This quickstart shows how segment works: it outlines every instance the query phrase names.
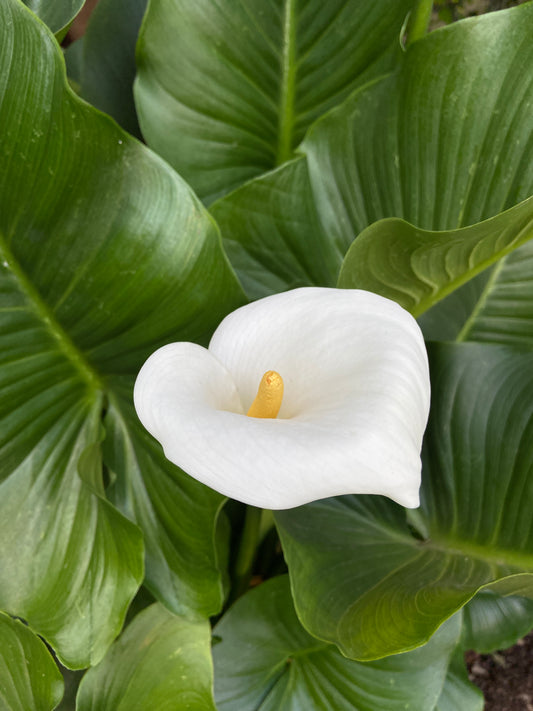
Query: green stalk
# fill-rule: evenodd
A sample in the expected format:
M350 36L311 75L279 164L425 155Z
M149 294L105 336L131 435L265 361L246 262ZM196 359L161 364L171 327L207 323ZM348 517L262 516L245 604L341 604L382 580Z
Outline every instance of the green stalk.
M252 574L253 565L260 539L261 522L263 510L252 506L247 506L243 528L238 552L234 568L234 581L229 602L233 602L247 590Z
M405 46L406 48L414 42L422 38L426 35L431 17L433 2L432 0L418 0L412 10L408 18L405 39Z

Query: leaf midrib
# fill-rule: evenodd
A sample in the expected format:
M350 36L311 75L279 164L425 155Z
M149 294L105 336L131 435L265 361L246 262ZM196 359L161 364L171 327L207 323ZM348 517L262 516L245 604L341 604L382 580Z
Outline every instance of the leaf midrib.
M283 22L280 93L278 131L278 142L276 154L276 165L278 166L287 161L292 156L292 147L294 120L294 109L296 78L296 30L295 13L297 0L285 0L283 11Z
M33 310L44 327L58 345L60 350L93 392L97 390L103 391L104 387L98 374L88 362L57 320L52 310L44 300L41 295L30 280L11 250L4 236L0 232L0 260L11 273L15 279L20 290L24 295L28 304Z

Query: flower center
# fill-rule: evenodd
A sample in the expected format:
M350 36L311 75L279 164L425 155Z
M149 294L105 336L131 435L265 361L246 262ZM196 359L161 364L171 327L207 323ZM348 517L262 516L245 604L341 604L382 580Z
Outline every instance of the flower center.
M284 387L283 380L280 374L275 371L267 371L261 379L256 397L248 411L246 416L258 418L276 418L280 409L282 403Z

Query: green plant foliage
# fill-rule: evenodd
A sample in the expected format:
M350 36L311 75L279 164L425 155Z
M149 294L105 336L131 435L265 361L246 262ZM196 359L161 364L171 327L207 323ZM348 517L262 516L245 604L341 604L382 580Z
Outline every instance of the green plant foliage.
M480 653L489 653L510 647L527 634L533 629L533 600L526 598L510 596L505 598L495 594L490 590L485 590L478 593L464 608L463 636L462 645L464 649L474 649Z
M250 299L254 299L301 286L335 286L343 255L331 242L328 235L322 230L312 197L305 158L300 157L263 176L256 178L213 204L209 210L220 227L227 253Z
M487 219L528 198L533 191L533 143L531 139L531 108L533 96L530 68L533 61L533 46L530 39L533 28L533 3L464 21L434 32L410 46L397 72L355 93L339 107L314 124L301 147L308 157L311 180L318 211L326 231L347 249L355 238L365 227L385 217L398 217L426 230L451 230Z
M149 438L135 438L131 401L121 408L122 393L129 388L142 361L155 348L171 339L205 339L223 315L242 302L242 292L222 252L219 233L191 191L167 165L122 131L113 122L78 99L68 90L60 51L52 35L17 0L7 0L0 5L0 109L2 170L0 174L1 392L0 551L0 607L23 618L51 643L64 665L78 668L98 661L120 629L128 605L143 577L142 532L103 497L102 457L94 450L101 437L101 410L107 410L114 443L105 440L104 455L117 479L115 490L126 515L137 520L146 536L148 583L157 593L172 588L169 606L184 588L191 591L180 604L196 614L220 609L222 595L213 537L221 499L164 461ZM169 501L176 502L171 515L179 524L166 521ZM195 592L195 580L206 572L204 587ZM144 469L124 468L134 456ZM194 518L195 529L186 527Z
M462 648L458 648L452 657L451 661L443 688L437 704L434 711L483 711L484 707L484 700L481 691L469 681L464 662L464 655Z
M79 79L81 96L91 104L109 114L126 130L140 138L140 134L133 97L133 82L136 74L135 55L135 47L138 33L148 0L100 0L91 17L83 41L81 69Z
M533 451L523 444L530 441L533 424L533 355L503 348L468 344L435 345L431 349L433 405L423 451L422 504L415 521L423 537L412 534L404 510L380 497L344 497L324 500L294 510L275 513L292 581L297 611L305 627L318 638L335 642L348 657L365 660L403 651L425 642L442 621L471 599L480 588L505 579L506 593L533 596L533 575L520 575L524 570L533 573L533 542L531 538L531 508L521 506L533 493L530 475Z
M331 0L326 4L316 0L304 3L288 0L217 3L213 0L198 0L193 3L183 0L152 0L143 24L137 49L138 73L135 93L142 131L148 143L180 172L207 203L251 178L291 158L306 129L316 118L341 101L357 86L393 66L398 52L400 28L413 0L375 0L371 3Z
M138 614L121 637L116 641L100 664L87 672L82 680L77 697L76 711L146 711L151 708L158 711L216 711L212 695L213 672L210 648L210 628L207 621L193 622L172 614L160 604L156 603Z
M42 641L20 622L0 612L0 706L3 711L51 711L57 706L63 694L63 682L57 666Z
M84 5L85 0L22 0L26 6L40 18L51 30L56 35L61 36Z
M390 711L408 708L414 711L430 711L434 707L442 688L449 660L459 636L460 617L447 622L424 648L405 654L365 664L348 660L332 645L323 643L311 636L302 628L294 610L287 576L281 576L267 582L238 601L216 626L214 652L215 674L215 698L219 711L252 711L259 708L263 711L299 711L305 709L319 709L323 711L377 711Z
M533 197L509 210L481 223L457 230L434 232L419 229L402 220L391 218L376 222L361 233L348 250L341 269L338 285L343 288L359 288L373 291L396 301L414 315L419 316L445 296L453 291L477 274L533 237Z

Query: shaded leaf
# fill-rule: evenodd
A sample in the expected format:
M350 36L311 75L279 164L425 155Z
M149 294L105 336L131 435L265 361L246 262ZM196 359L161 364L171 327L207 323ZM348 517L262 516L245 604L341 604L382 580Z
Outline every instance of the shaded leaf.
M210 211L220 227L226 251L250 299L255 299L301 286L335 286L343 255L323 232L315 209L310 186L305 158L298 158L275 170L249 182L212 205Z
M462 229L434 232L419 229L402 220L391 218L377 222L367 228L353 243L345 257L340 274L338 285L344 288L360 288L378 293L396 301L415 316L419 316L441 299L507 254L533 237L533 197L496 217Z
M462 650L459 647L452 658L446 677L442 691L434 711L483 711L484 707L484 700L482 692L473 684L469 680Z
M42 641L20 622L0 612L0 706L5 711L52 711L60 701L63 694L63 684L61 675L54 661Z
M321 639L335 642L350 657L367 660L414 647L426 641L441 622L471 599L480 588L489 585L502 594L533 595L533 516L529 502L533 492L533 450L528 446L533 432L533 356L501 347L462 344L431 347L433 405L423 450L422 504L408 526L404 509L377 497L343 497L319 501L296 510L275 513L292 582L298 614L308 630ZM412 524L420 530L420 536L413 533Z
M490 589L478 593L466 606L464 610L463 637L462 645L464 649L471 649L484 654L493 652L499 649L506 649L512 646L533 629L533 600L516 596L504 597L494 594Z
M135 49L137 37L148 0L100 0L91 16L83 41L82 62L80 76L81 96L96 107L112 116L125 130L140 138L140 134L133 97L133 82L136 74Z
M182 174L205 201L209 202L255 176L291 158L307 127L320 115L343 100L356 86L394 66L399 48L399 34L404 19L412 4L411 0L377 0L369 4L332 0L326 5L316 0L300 3L290 0L217 3L213 0L156 2L150 4L141 32L137 51L138 71L135 93L142 131L147 142Z
M208 621L192 622L174 615L157 602L137 615L98 666L88 671L81 682L77 698L76 711L144 711L148 709L167 710L215 711L212 695L212 679L213 675L210 645L210 629Z
M320 709L324 711L365 711L405 709L424 711L432 709L441 691L449 659L458 638L460 627L460 618L448 621L423 649L366 664L348 660L333 646L311 637L301 626L294 610L287 575L268 581L239 600L214 628L215 640L220 640L213 648L215 668L215 698L219 711L296 711L302 709Z
M85 0L22 0L26 6L40 18L51 30L55 35L62 35L61 31L66 29L84 5Z

